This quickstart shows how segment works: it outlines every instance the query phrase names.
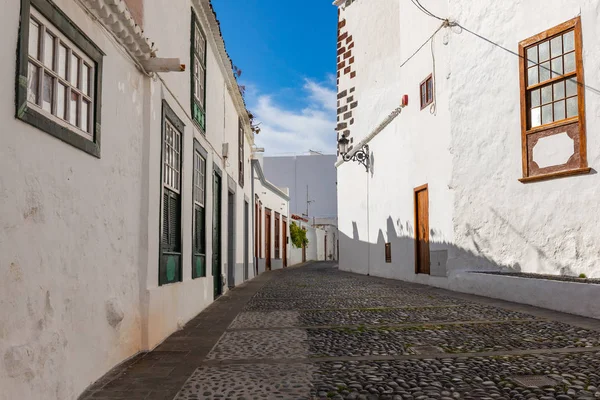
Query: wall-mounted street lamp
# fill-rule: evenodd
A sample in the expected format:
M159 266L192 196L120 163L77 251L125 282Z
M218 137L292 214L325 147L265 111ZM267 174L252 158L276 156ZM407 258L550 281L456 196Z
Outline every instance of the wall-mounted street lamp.
M346 137L342 136L338 142L338 146L342 159L346 162L350 161L354 161L358 162L363 165L368 172L369 164L369 146L365 145L360 149L354 152L349 156L348 153L348 149L349 141Z

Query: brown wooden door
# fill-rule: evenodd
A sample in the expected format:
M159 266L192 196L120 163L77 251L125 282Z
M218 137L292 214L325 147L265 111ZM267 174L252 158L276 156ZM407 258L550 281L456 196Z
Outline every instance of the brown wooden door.
M302 262L306 262L306 245L303 245L302 250ZM304 231L306 231L306 228L303 228Z
M324 239L324 259L326 262L328 258L327 255L327 236L325 236Z
M265 269L269 272L271 269L271 211L265 208Z
M429 215L428 192L427 184L415 189L415 224L416 228L415 237L415 247L416 273L425 274L430 274L429 232Z
M283 268L287 267L287 221L284 217L282 224L282 231L283 235L282 236L282 248Z

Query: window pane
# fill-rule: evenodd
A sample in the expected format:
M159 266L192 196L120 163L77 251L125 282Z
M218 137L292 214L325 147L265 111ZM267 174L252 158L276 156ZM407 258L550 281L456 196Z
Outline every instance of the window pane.
M551 40L551 55L553 58L559 56L563 54L562 43L562 36L559 36Z
M558 82L553 85L554 89L554 101L562 99L565 97L565 90L564 81L559 81L561 82Z
M28 88L27 97L28 101L36 104L38 103L39 75L39 68L33 64L29 62L28 71Z
M533 108L531 111L531 127L536 127L541 125L541 108L537 107L539 108Z
M528 71L528 86L530 86L539 83L538 76L538 68L536 65L535 67L529 68Z
M567 118L574 117L578 115L578 98L576 97L572 97L567 99Z
M553 122L552 108L552 104L549 104L542 107L542 124L547 124Z
M81 113L80 124L80 128L85 131L87 132L89 131L88 126L89 107L89 103L88 102L84 100L82 103Z
M540 105L540 89L537 89L530 92L530 106L533 107L539 107Z
M566 82L566 96L568 97L573 96L577 94L577 82L574 77L573 79L568 79Z
M42 108L50 113L52 110L53 97L54 87L54 78L48 74L44 74L43 89Z
M58 50L58 66L57 71L60 77L64 79L67 79L67 48L61 44L60 43Z
M540 73L539 82L543 82L550 79L550 62L545 62L541 64L540 65Z
M90 67L83 63L82 68L82 79L81 88L84 93L84 94L89 95L89 77Z
M55 38L50 33L46 31L45 35L44 48L44 63L48 68L53 69L54 51Z
M535 66L538 62L537 46L535 46L528 49L526 54L528 61L528 67Z
M552 86L550 85L551 86L546 86L541 89L541 100L542 104L547 104L552 102Z
M35 58L35 59L39 59L39 26L36 21L30 20L29 31L29 55Z
M572 52L567 54L564 57L564 72L565 74L576 71L575 57L575 54L576 53Z
M430 78L427 82L427 102L432 102L433 100L433 80L431 79Z
M79 95L74 92L71 93L70 107L70 111L69 122L74 125L77 126L77 119L79 112Z
M76 56L72 54L71 56L70 65L70 81L72 85L76 86L78 85L79 73L79 58Z
M67 87L59 83L59 85L58 83L56 115L61 119L66 120L66 111Z
M564 51L565 53L571 51L575 50L574 35L574 31L571 31L563 35Z
M564 58L561 57L554 59L552 61L552 77L563 75L563 59Z
M422 84L421 87L421 104L422 106L426 104L426 91L425 84Z
M557 121L564 119L565 119L565 102L566 101L562 100L555 103L554 104L554 120Z
M539 60L540 62L548 60L550 58L549 43L547 40L546 42L542 43L538 46L539 48Z

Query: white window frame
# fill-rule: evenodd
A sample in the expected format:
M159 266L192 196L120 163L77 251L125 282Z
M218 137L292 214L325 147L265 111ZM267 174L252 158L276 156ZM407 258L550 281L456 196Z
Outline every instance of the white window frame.
M163 149L164 153L163 158L163 185L167 188L180 195L181 183L181 163L182 135L180 131L165 117L165 133L163 143Z

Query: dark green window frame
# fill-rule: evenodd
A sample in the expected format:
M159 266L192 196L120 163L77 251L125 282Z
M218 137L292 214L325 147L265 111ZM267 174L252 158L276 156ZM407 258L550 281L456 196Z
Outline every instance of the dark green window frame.
M192 234L193 240L192 269L192 278L206 277L206 176L208 153L200 144L197 140L194 140L194 163L193 186L193 230ZM203 178L200 183L198 174L203 174ZM203 163L197 164L199 157L203 159ZM201 193L198 189L199 182L202 186ZM198 167L204 169L199 172Z
M182 225L181 200L182 182L181 175L183 163L184 146L183 148L185 126L164 99L162 103L161 140L161 207L159 276L159 285L174 283L182 281ZM177 175L170 170L166 173L165 161L167 156L166 151L167 146L174 147L180 153L174 158L178 160L173 166L178 170ZM167 143L167 129L174 129L179 135L179 144L174 140ZM170 161L175 157L171 154Z
M190 70L191 86L191 112L193 121L201 128L203 134L206 130L206 67L207 45L206 37L195 12L192 7L191 16L191 31L190 62L191 66ZM201 94L199 89L201 84Z
M102 70L104 53L92 41L87 35L76 26L74 22L53 3L47 0L21 0L21 14L17 54L16 83L15 98L16 110L15 117L77 148L98 158L101 156L101 110L102 98L101 94L102 82ZM65 124L58 123L56 118L52 118L45 112L29 105L27 100L28 84L29 49L29 32L31 9L32 6L45 18L63 35L77 46L80 51L93 61L93 78L91 85L94 111L88 118L92 118L91 125L91 140L75 132L75 128L70 128Z

